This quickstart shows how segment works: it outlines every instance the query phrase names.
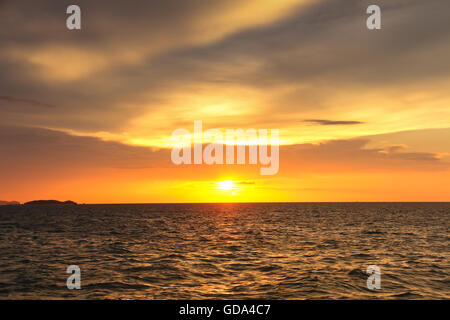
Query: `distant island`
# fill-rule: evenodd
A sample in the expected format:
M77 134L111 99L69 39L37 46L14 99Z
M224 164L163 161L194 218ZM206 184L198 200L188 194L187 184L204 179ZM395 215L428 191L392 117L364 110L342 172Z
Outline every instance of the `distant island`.
M0 199L0 205L20 205L20 203L16 201L1 201Z
M23 204L26 205L77 205L77 203L73 201L67 200L69 201L63 201L65 202L54 200L33 200L35 201L30 201Z

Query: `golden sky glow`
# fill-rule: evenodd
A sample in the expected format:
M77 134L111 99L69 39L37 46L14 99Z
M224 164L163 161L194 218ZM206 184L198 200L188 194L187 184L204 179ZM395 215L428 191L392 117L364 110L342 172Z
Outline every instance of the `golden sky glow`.
M66 30L64 3L45 1L5 1L0 4L0 146L1 200L27 201L44 198L93 203L140 202L353 201L448 201L448 182L450 178L450 26L447 1L382 0L382 30L370 31L365 27L366 9L371 1L311 0L124 1L120 2L78 1L83 13L82 31ZM182 128L192 132L195 120L203 121L203 129L280 129L280 170L275 176L261 176L258 165L174 165L171 161L172 131ZM205 144L214 140L204 139Z

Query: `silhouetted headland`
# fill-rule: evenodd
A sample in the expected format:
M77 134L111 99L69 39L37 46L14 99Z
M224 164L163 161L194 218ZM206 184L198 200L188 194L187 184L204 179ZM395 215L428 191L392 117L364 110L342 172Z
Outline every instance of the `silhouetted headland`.
M26 205L77 205L77 203L69 200L64 202L56 200L33 200L35 201L30 201L23 204Z
M0 199L0 205L20 205L20 203L16 201L1 201Z

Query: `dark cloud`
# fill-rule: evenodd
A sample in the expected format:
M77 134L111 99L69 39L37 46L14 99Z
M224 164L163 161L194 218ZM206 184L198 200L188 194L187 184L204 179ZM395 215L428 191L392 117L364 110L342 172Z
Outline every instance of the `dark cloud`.
M0 106L3 100L3 102L18 104L23 104L37 107L54 108L56 107L53 105L34 100L30 99L13 97L9 96L0 96Z
M194 22L203 21L216 14L231 3L239 10L239 1L78 1L83 13L83 28L81 32L68 32L64 25L66 1L2 1L0 15L0 39L2 50L0 57L0 95L26 97L31 100L46 101L59 107L47 113L13 116L0 114L4 122L23 125L58 127L87 131L120 131L127 120L132 120L150 111L166 108L172 94L183 90L190 92L204 85L219 84L237 85L267 92L280 87L291 87L289 91L266 99L272 106L259 109L264 114L289 114L329 108L327 97L342 92L351 92L355 101L360 99L359 93L376 90L381 87L398 86L399 94L406 93L402 87L448 78L450 67L449 57L450 24L447 0L422 1L414 0L375 0L382 8L382 31L370 31L365 28L366 7L374 1L346 0L317 0L307 7L292 11L290 17L269 25L242 29L210 41L202 41L201 29ZM35 76L40 69L27 60L8 56L8 52L16 50L27 52L54 45L89 52L85 61L98 59L99 63L92 63L94 68L105 62L105 67L88 76L65 82L57 81L45 82ZM120 55L143 53L134 63L124 63ZM65 61L69 66L73 57L68 55ZM195 40L183 42L191 37Z
M320 125L353 125L362 124L365 122L355 121L335 121L331 120L315 119L307 119L302 122Z
M150 148L132 146L110 141L104 141L98 138L74 136L57 131L37 128L29 128L5 126L0 126L0 149L2 153L0 164L2 176L23 174L38 175L51 175L53 171L101 168L114 168L133 169L172 166L170 159L170 153L166 150L154 150Z

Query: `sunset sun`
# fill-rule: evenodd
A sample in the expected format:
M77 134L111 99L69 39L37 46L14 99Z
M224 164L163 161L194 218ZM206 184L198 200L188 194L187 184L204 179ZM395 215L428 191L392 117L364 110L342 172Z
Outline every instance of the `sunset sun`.
M217 183L217 188L221 190L232 190L234 187L234 182L230 180L224 180L226 181L221 181Z

